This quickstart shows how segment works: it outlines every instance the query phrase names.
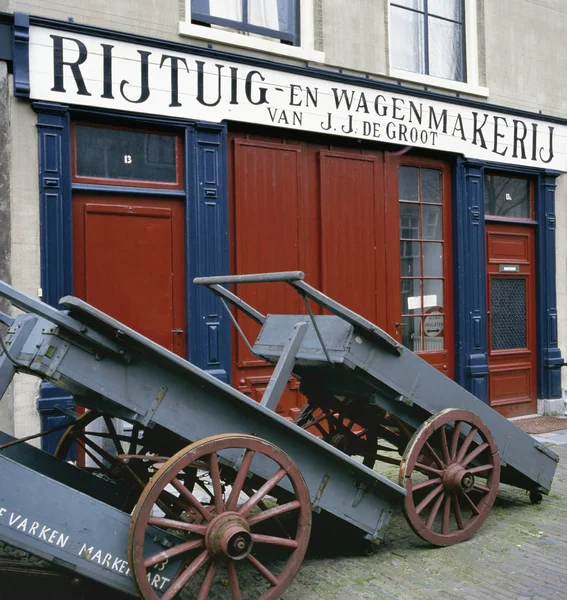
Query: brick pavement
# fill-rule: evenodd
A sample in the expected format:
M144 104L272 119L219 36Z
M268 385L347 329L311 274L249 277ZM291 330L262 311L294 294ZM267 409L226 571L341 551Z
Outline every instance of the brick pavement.
M283 596L283 600L352 600L356 599L437 600L470 600L567 599L567 433L564 444L550 446L561 457L551 493L540 505L531 505L526 492L502 485L494 507L482 527L473 538L459 545L446 548L431 548L411 531L400 511L396 513L386 533L386 538L377 553L371 557L356 556L333 558L308 557L296 579Z

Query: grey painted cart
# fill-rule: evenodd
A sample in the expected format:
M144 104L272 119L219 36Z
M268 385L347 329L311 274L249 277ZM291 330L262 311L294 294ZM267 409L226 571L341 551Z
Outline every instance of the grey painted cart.
M205 600L220 582L229 598L279 599L299 569L310 537L312 514L342 523L370 546L382 538L396 503L404 506L409 522L419 535L434 544L445 545L464 540L477 530L493 504L500 479L531 491L533 501L550 489L557 457L374 326L302 282L300 272L196 280L263 324L253 351L277 365L261 405L73 296L61 299L61 312L0 282L0 294L25 313L13 318L0 312L0 320L9 330L1 337L0 395L4 395L16 373L32 374L65 390L90 411L76 417L64 434L54 457L4 434L0 440L0 539L111 587L150 600L184 596ZM221 286L225 283L285 281L305 298L307 315L262 315ZM309 402L294 425L273 412L291 373L297 375ZM372 469L377 461L401 464L398 484ZM309 299L334 315L312 315ZM79 461L70 461L74 447L79 451Z

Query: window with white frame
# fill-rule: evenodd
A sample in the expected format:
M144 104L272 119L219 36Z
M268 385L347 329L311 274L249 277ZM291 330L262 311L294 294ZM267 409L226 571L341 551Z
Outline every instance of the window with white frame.
M465 24L465 0L390 0L390 32L391 66L396 69L461 82L466 81Z
M315 49L315 38L314 15L315 5L321 0L185 0L185 19L179 24L179 34L215 42L245 47L251 50L256 50L318 62L324 62L324 53Z
M191 9L191 19L193 23L204 24L232 29L277 39L283 43L294 45L299 45L299 21L298 0L192 0Z

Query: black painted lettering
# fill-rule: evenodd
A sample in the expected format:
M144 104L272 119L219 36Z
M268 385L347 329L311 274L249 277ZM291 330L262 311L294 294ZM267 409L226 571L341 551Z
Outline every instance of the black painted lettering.
M404 104L405 106L405 100L401 98L394 97L392 101L393 103L393 107L392 116L394 119L403 121L406 118L403 114Z
M350 97L349 94L345 89L341 89L340 91L336 88L332 88L332 90L335 102L335 108L339 109L344 100L347 109L350 110L353 103L354 95L354 91L350 91Z
M486 124L488 119L488 114L484 113L484 119L481 125L478 124L478 113L472 111L473 119L473 135L472 144L478 145L477 140L480 140L480 145L483 149L487 149L487 147L483 132L481 131Z
M202 61L196 61L198 77L197 78L197 100L201 105L212 107L218 105L222 98L221 92L222 78L221 72L224 67L222 64L215 64L217 71L217 99L209 102L205 100L205 76L204 69L205 63Z
M307 86L306 89L306 106L308 107L310 106L317 107L318 103L318 88L311 88Z
M365 94L361 93L356 110L358 112L365 112L367 115L369 112L368 105Z
M521 158L526 159L525 139L527 135L527 128L524 122L519 120L513 119L513 158L519 158L518 147L521 146Z
M179 63L183 64L187 72L190 72L185 58L182 58L170 55L163 55L160 64L160 70L168 60L170 62L171 73L170 80L171 101L169 105L171 107L179 107L182 105L179 101Z
M374 105L374 109L377 115L381 117L386 116L388 111L387 106L386 99L383 95L379 94L375 97Z
M502 121L505 127L509 126L508 125L506 118L498 116L494 116L494 139L493 152L498 154L502 156L506 155L508 148L506 147L502 150L498 150L498 143L499 139L505 138L505 135L499 131L499 121Z
M79 66L86 61L88 54L85 44L78 39L53 35L49 35L53 40L53 60L54 84L50 91L61 92L66 92L64 85L64 67L66 66L70 68L77 87L77 95L91 96L87 89ZM77 59L73 62L64 61L63 50L63 44L65 40L76 44L79 55Z
M299 93L303 91L301 86L296 84L291 84L290 87L290 105L293 106L302 106L302 100L296 97L300 94Z
M123 98L129 102L139 104L144 102L148 99L150 94L149 81L149 57L151 52L139 50L137 51L140 56L140 95L138 99L134 100L127 97L125 93L125 87L130 84L128 80L123 80L120 85L120 92Z
M112 92L112 50L114 47L113 45L105 44L100 44L103 49L103 93L100 98L114 99Z
M238 105L238 80L237 75L238 71L238 67L230 67L231 91L231 97L230 104Z
M442 127L441 132L447 135L447 109L443 109L438 118L434 108L435 107L429 106L429 128L438 131L441 125Z
M546 158L543 157L543 153L544 147L540 148L539 153L539 157L541 161L547 164L552 160L554 156L553 143L553 134L555 127L549 125L549 132L548 147L547 151L549 156Z
M423 106L420 102L417 107L413 101L409 100L409 122L412 123L414 118L421 126L423 117Z
M455 137L456 132L460 132L460 136L463 141L466 141L466 137L465 134L462 120L462 116L458 113L457 116L455 120L455 124L453 129L452 136Z
M263 104L268 103L267 96L267 88L263 87L258 87L259 93L259 99L255 101L252 97L252 89L253 77L257 75L262 82L266 80L259 71L254 70L249 72L246 77L245 90L247 99L251 104L255 105L259 105Z

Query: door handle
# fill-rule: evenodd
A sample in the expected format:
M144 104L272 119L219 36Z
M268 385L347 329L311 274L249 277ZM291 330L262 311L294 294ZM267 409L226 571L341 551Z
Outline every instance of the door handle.
M175 329L171 331L172 333L177 334L179 335L184 333L184 330L182 329Z

